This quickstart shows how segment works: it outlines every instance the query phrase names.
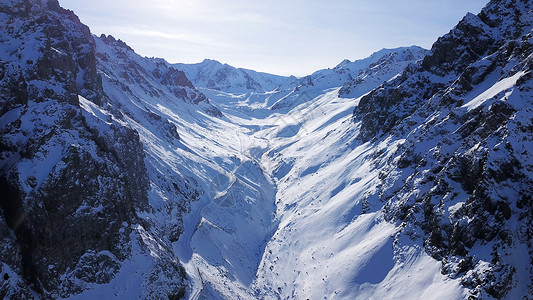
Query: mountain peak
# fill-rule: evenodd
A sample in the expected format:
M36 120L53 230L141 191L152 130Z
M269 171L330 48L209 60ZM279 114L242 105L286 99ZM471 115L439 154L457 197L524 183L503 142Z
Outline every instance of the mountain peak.
M110 35L101 34L100 39L106 43L108 45L113 46L117 46L133 52L134 50L128 45L123 41L120 39L116 39L114 36Z
M205 58L207 59L205 59L200 63L203 64L223 64L219 62L219 61L211 59Z
M185 72L188 78L192 81L195 86L203 88L236 92L261 92L273 90L282 83L285 77L276 75L269 74L232 66L226 63L222 63L216 60L210 59L204 59L201 63L191 64L182 64L184 63L173 64L173 66Z
M352 62L348 59L345 59L339 63L335 68L342 68L347 65L351 63Z

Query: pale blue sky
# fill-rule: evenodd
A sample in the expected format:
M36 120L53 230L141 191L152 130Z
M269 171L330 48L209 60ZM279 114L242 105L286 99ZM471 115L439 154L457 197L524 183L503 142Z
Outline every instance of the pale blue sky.
M241 0L156 0L150 1L128 0L60 0L61 6L73 10L94 34L110 34L125 41L140 55L162 57L171 62L195 63L207 58L215 59L235 66L283 75L305 75L322 68L333 67L346 58L352 60L366 57L379 49L415 45L429 48L438 37L448 32L467 12L478 13L489 0L411 0L407 1L391 0L372 1L362 0L330 0L326 1L282 0L259 1Z

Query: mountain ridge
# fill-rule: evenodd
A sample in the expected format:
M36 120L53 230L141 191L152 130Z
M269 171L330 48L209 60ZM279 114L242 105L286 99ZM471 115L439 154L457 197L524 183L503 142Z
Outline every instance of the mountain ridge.
M88 299L99 297L263 299L308 298L467 298L478 299L527 298L533 292L532 198L533 150L531 95L533 88L533 7L529 1L493 0L477 15L468 14L447 34L438 39L429 51L415 46L380 50L367 59L343 62L301 78L279 76L233 67L209 59L197 64L171 64L162 59L141 57L122 41L108 35L96 36L70 11L62 9L57 1L4 1L0 1L0 39L8 50L0 54L0 194L8 196L0 198L0 296L10 298L59 298Z
M357 77L358 73L384 56L403 51L408 51L413 53L416 57L420 57L426 50L418 46L408 46L410 47L384 48L375 52L366 58L357 59L353 61L345 59L334 67L325 69L318 70L309 75L299 77L293 76L284 76L257 71L244 68L239 68L211 59L204 59L201 63L189 64L177 63L169 64L184 71L196 86L204 88L209 88L229 92L267 92L277 89L288 88L295 85L298 87L307 85L314 80L320 80L321 78L330 77L335 73L342 74L346 73L346 78L340 78L336 84L341 85L353 77ZM236 72L240 72L246 81L246 83L242 82L243 78L239 78ZM228 77L232 77L235 87L227 81Z

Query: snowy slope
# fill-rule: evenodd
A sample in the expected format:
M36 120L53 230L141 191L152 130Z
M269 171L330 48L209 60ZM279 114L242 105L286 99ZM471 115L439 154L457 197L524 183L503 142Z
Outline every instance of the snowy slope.
M194 101L175 97L186 94L174 93L153 74L167 74L167 64L138 56L123 44L110 37L96 38L99 71L103 76L103 86L110 99L109 110L124 116L126 122L138 132L145 149L148 173L152 186L148 194L150 204L155 210L155 216L143 215L154 219L161 231L161 240L173 243L174 253L184 266L191 281L188 296L233 298L236 294L245 299L260 296L275 297L269 290L254 289L258 283L256 275L261 266L267 244L278 227L280 220L275 198L279 193L276 176L265 164L263 153L279 146L271 143L278 139L284 143L287 137L292 137L294 128L290 127L274 134L279 138L270 137L272 130L279 125L275 121L283 116L269 109L256 109L253 115L247 114L254 102L261 101L266 104L276 92L253 92L247 95L252 99L242 100L243 94L198 88L223 109L224 118L216 119L198 109ZM335 110L332 123L349 117L354 102L343 99L341 109L334 105ZM317 100L313 107L329 106L328 101L337 100L338 87L323 100ZM103 292L97 289L85 292L84 297L90 297ZM180 211L189 212L180 223ZM126 280L117 275L115 285ZM170 178L175 183L173 188L168 182ZM308 98L304 103L315 102ZM310 113L307 118L318 116ZM303 110L295 109L296 115ZM241 105L231 103L233 99ZM171 132L179 132L178 137Z
M227 121L227 118L213 117L211 112L215 108L199 110L201 106L168 90L168 85L149 75L159 70L164 74L174 68L139 56L107 37L96 39L99 72L103 74L103 86L110 99L110 108L124 117L125 121L138 132L141 141L145 146L146 163L151 186L148 195L149 203L154 210L153 214L142 214L147 218L154 219L160 231L159 239L173 245L172 255L176 256L184 266L191 281L190 296L198 294L203 281L211 282L210 276L217 278L231 278L231 286L227 295L238 293L249 299L250 293L246 287L250 285L261 257L262 249L275 227L273 216L275 209L273 198L274 192L270 178L264 175L254 156L247 154L245 150L251 139L241 127ZM177 93L187 97L194 92L196 97L205 97L190 85L188 94ZM85 292L84 297L94 297L96 290ZM130 72L131 66L135 66L135 73ZM131 85L128 81L141 83ZM139 73L140 77L129 75ZM128 281L124 277L118 281Z
M2 274L9 275L0 288L0 295L22 296L40 292L44 297L109 298L186 298L186 299L393 299L523 298L532 294L533 111L531 109L533 16L531 3L526 1L491 1L478 16L469 14L428 51L417 47L382 50L363 60L345 62L303 78L289 78L234 68L209 59L197 65L170 64L161 59L140 57L126 44L109 36L93 37L75 18L55 5L32 2L40 14L82 31L65 42L43 47L39 25L21 35L24 43L10 35L17 24L40 24L17 14L0 15L14 21L1 37L13 54L2 54L0 127L2 191L11 193L3 181L14 182L31 195L32 210L60 219L51 213L57 206L75 210L73 215L87 221L76 230L95 241L95 250L83 247L72 262L48 255L46 264L35 254L38 278L49 291L37 290L23 269L29 248L12 236L25 237L15 230L8 201L1 202ZM56 69L65 73L30 77L35 67L26 61L37 60L42 69L71 55L75 63ZM43 196L42 185L60 187L66 195L57 204ZM98 245L101 224L111 224L103 235L111 237ZM71 248L57 242L56 248L37 248L59 253ZM79 205L67 191L90 197ZM78 190L79 181L100 188ZM69 30L55 29L56 38Z
M214 249L226 248L234 243L227 239L228 228L219 207L214 213L204 207L200 213L203 217L200 228L193 222L194 231L190 239L197 252L195 264L203 283L200 294L207 298L215 297L234 298L236 294L243 298L256 297L275 298L296 295L300 297L319 295L353 298L354 294L371 295L385 295L392 287L398 297L431 295L435 297L459 297L463 292L458 282L439 275L429 280L423 276L411 290L405 290L403 280L422 270L428 274L439 274L439 263L426 254L421 247L409 247L397 253L393 251L392 244L398 229L385 221L377 205L371 211L365 198L379 184L379 165L372 166L371 159L383 149L390 156L401 141L375 148L357 144L355 127L351 122L354 98L338 98L340 86L328 86L331 91L312 99L308 93L292 91L296 97L308 97L286 114L268 112L249 114L248 99L238 94L216 91L210 98L224 110L224 114L252 139L241 140L243 153L257 161L261 167L260 176L257 167L242 165L243 170L254 178L270 173L272 184L262 184L261 191L270 191L273 184L275 195L266 199L276 203L274 223L278 226L268 236L260 235L267 244L254 249L261 258L248 266L255 276L244 276L233 260L229 268L221 251L206 251L201 248ZM254 93L253 97L268 103L270 94ZM247 219L244 226L255 228L257 219ZM249 236L242 242L253 246L257 237ZM368 83L368 91L380 84L380 80ZM378 272L374 270L382 257L388 257L380 267ZM388 73L390 69L383 69L391 78L404 69L398 67L398 73ZM241 198L242 188L231 196ZM351 263L359 252L363 253L356 262ZM369 67L370 77L378 73ZM339 266L347 267L339 273ZM219 233L218 228L227 229ZM317 274L316 268L323 270ZM443 289L438 294L435 289ZM364 268L369 263L372 267Z
M278 227L267 244L251 288L256 298L427 298L431 299L476 297L517 299L531 294L531 239L528 233L531 224L529 204L531 180L531 158L528 151L531 138L529 117L531 42L531 8L522 2L505 4L493 2L478 17L470 14L448 35L440 39L427 57L365 96L355 99L335 89L297 104L287 113L274 113L267 116L228 114L233 122L252 130L251 135L267 142L268 149L261 157L260 163L275 183ZM209 283L204 295L208 298L218 295L232 299L231 282L214 276L204 275ZM513 11L523 12L513 22L505 21ZM219 97L240 97L226 92ZM343 86L358 87L353 81ZM249 145L252 150L264 143Z
M350 122L354 99L338 98L336 90L315 99L310 105L301 105L287 115L272 121L276 126L267 132L272 148L264 157L264 163L275 176L278 187L276 196L280 225L266 249L254 286L258 293L270 293L270 298L308 298L319 297L347 299L375 297L408 298L460 298L462 292L458 282L447 279L439 274L439 263L428 256L421 247L416 247L411 244L401 245L396 238L398 228L384 220L379 204L367 199L380 184L380 165L384 164L402 140L374 145L358 143L353 134L357 129L357 125ZM384 157L376 161L376 153L383 153Z

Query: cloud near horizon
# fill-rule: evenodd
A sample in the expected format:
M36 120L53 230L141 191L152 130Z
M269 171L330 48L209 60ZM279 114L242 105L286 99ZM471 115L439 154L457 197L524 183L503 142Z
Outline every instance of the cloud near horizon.
M283 75L303 76L318 69L332 67L344 59L353 60L363 58L382 48L417 45L427 48L440 36L448 32L467 12L478 13L487 1L474 0L470 1L448 0L429 1L415 0L408 3L392 0L386 0L371 4L366 1L332 0L327 2L316 0L309 1L297 0L290 1L274 0L267 2L255 2L240 0L221 1L211 0L130 1L122 0L111 1L95 0L89 5L83 0L60 0L61 5L74 11L91 29L94 34L110 34L125 41L141 55L161 57L171 62L195 63L210 58L239 67Z

